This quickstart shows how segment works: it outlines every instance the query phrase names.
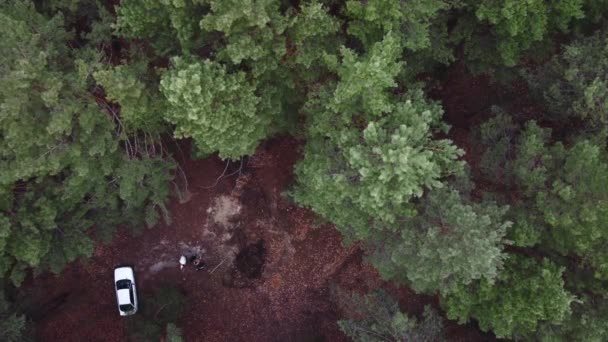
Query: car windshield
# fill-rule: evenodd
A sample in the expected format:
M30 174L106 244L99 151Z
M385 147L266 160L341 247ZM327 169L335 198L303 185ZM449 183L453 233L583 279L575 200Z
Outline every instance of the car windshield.
M126 289L130 287L131 281L127 279L122 279L124 280L119 280L116 284L117 289Z
M124 304L119 306L120 310L124 312L129 312L133 310L134 309L133 305L129 304Z

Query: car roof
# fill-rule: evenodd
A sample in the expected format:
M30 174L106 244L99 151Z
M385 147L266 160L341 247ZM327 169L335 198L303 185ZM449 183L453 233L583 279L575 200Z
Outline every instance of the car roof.
M130 294L129 293L129 289L123 289L117 291L117 295L119 304L131 304Z

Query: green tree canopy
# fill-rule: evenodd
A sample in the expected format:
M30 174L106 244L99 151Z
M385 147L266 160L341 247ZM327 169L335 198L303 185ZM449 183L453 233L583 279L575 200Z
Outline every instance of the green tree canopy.
M202 153L212 153L218 151L221 158L237 159L241 156L252 154L260 140L267 136L271 118L265 113L257 111L261 101L255 94L255 87L248 83L243 72L227 73L226 68L218 63L207 60L203 62L189 62L181 58L173 58L172 67L163 76L161 82L161 90L170 105L165 118L177 126L174 134L178 137L193 137L198 147Z
M606 30L599 25L608 8L608 0L308 0L126 0L115 2L72 0L0 1L0 212L0 279L20 284L29 270L59 272L66 263L91 255L98 238L107 239L122 224L136 231L169 216L165 206L174 164L165 145L172 138L191 138L200 157L215 153L221 158L235 160L254 153L261 140L286 131L301 140L303 156L296 165L292 199L335 225L348 244L357 240L382 277L426 294L438 294L449 317L463 323L475 318L484 331L494 331L498 337L546 340L605 340L605 292L608 288L608 199L606 42ZM381 293L354 299L353 314L339 324L355 340L441 339L437 315L428 312L422 320L405 316L394 301ZM502 76L497 71L512 71L511 76L524 75L535 98L526 96L521 82L493 97L516 116L496 107L492 118L469 132L463 120L454 120L460 129L453 132L443 119L442 105L428 98L443 98L455 119L477 89L453 89L478 82L466 70ZM141 318L131 321L135 340L182 340L176 324L184 297L172 288L158 293L148 304L142 303ZM0 339L22 338L27 320L0 301ZM462 62L447 70L438 66L458 59ZM545 108L530 102L541 99ZM477 119L488 113L470 113ZM562 49L553 44L567 42Z
M564 47L562 53L554 57L540 68L526 73L528 83L536 92L550 110L544 118L559 123L575 117L589 122L591 127L597 127L605 129L608 124L608 117L607 113L608 105L608 37L604 28L589 37L578 39Z
M400 102L392 103L387 108L394 106L394 111L388 116L369 121L363 131L352 125L332 131L312 126L313 133L319 130L328 134L324 137L313 137L306 146L303 160L295 167L299 182L294 196L298 202L311 208L347 232L349 237L355 239L367 238L374 229L396 229L395 222L400 218L414 215L414 209L410 202L412 198L422 196L425 188L442 187L441 178L456 171L461 166L456 160L461 153L450 141L432 139L433 126L437 127L441 112L440 107L424 100L418 91L404 97ZM319 123L313 121L312 125L330 125L324 120L334 120L337 115L321 115Z
M566 318L570 311L570 305L574 298L564 287L562 276L563 269L546 259L542 260L516 255L510 255L505 262L505 268L494 281L483 279L470 285L460 285L459 289L446 296L442 300L442 305L445 309L449 319L455 319L464 324L471 318L475 318L483 331L492 330L499 338L510 338L525 337L535 332L540 322L560 323Z
M114 28L119 35L128 38L146 39L161 54L174 51L190 51L202 42L199 24L200 17L206 12L205 0L123 0L116 9L117 18Z
M420 291L447 291L460 282L467 283L484 275L493 278L501 265L502 238L508 225L501 220L504 210L492 205L466 204L457 192L448 190L442 191L446 177L461 172L463 164L457 158L463 154L450 140L434 138L435 134L447 131L448 127L441 123L442 109L435 103L425 100L421 92L414 90L397 97L389 91L398 85L394 80L402 66L398 61L400 48L397 40L389 34L382 42L376 43L366 55L359 56L349 49L342 49L342 60L335 69L340 81L319 90L308 102L308 139L303 158L296 166L298 182L293 196L297 202L310 208L337 226L347 241L362 240L374 251L370 259L386 278L393 278L404 281ZM430 191L431 195L422 200L425 191ZM376 65L386 65L382 70L377 70ZM426 205L417 205L414 201L422 201Z
M604 227L608 221L608 211L606 198L608 186L608 164L600 146L590 140L578 139L570 147L560 143L550 144L551 131L540 127L534 122L528 122L521 132L506 114L501 114L481 126L482 144L488 147L482 158L488 175L503 175L493 179L517 189L521 195L514 201L512 214L514 223L510 236L518 246L531 246L540 244L563 255L575 254L581 257L586 265L594 269L598 278L606 279L608 255L603 247L607 240Z
M416 208L421 212L413 218L402 222L397 236L390 236L380 241L376 247L377 253L371 257L371 261L385 278L398 280L409 285L418 292L433 292L438 290L442 293L448 293L461 284L468 284L472 281L484 277L491 279L495 278L502 267L504 256L502 252L506 230L511 222L505 222L503 216L508 208L501 208L490 202L476 203L467 200L455 190L447 188L432 190L422 201L422 204Z
M207 0L211 10L200 22L201 27L207 32L221 32L226 39L217 51L217 57L221 60L228 61L237 65L243 62L251 65L253 77L257 77L277 68L280 59L286 52L285 41L282 34L287 27L287 18L279 13L279 1L275 0Z
M451 38L455 43L464 43L464 51L469 61L469 65L473 70L482 71L490 70L494 66L515 66L523 56L531 52L537 53L548 50L538 48L547 42L550 37L561 32L567 32L571 29L573 21L584 18L587 0L558 0L554 1L534 0L481 0L466 0L460 2L461 6L458 21ZM500 61L496 60L496 55L500 56Z
M20 342L33 341L29 329L26 316L18 312L15 307L14 303L9 302L6 298L4 289L0 288L0 340L8 342Z
M408 316L401 311L396 300L384 291L378 290L369 294L362 296L354 293L349 296L342 296L339 304L349 317L357 317L355 318L343 319L338 322L341 330L355 341L360 342L390 341L394 342L407 341L439 341L445 338L443 319L436 311L429 306L425 306L423 318L419 320Z
M331 60L337 53L343 39L339 36L340 25L340 21L328 13L321 3L313 2L306 4L302 4L298 12L294 9L295 14L291 16L288 28L286 32L288 39L288 43L295 51L287 53L292 53L295 55L290 60L294 64L292 68L301 75L298 76L308 81L323 76L327 73L327 60Z
M92 255L93 241L90 236L92 226L107 236L120 222L139 226L146 216L158 215L157 209L164 210L172 165L157 157L138 155L133 147L126 154L122 148L130 141L128 136L122 138L111 114L101 109L87 89L91 86L91 75L98 67L99 56L89 49L71 50L66 42L72 37L64 28L61 14L49 19L36 12L32 4L26 2L0 3L0 16L5 24L0 35L0 164L0 276L9 275L14 283L20 283L28 267L58 272L65 264L79 257Z
M158 134L166 130L163 124L167 108L167 102L158 89L159 80L153 74L149 73L147 59L142 56L136 55L132 57L137 61L128 64L124 64L95 71L93 75L95 80L105 91L107 100L120 104L120 117L126 132L132 133L141 131L152 134Z
M174 323L168 323L166 327L166 338L168 342L183 342L182 331L181 329L177 327Z
M402 1L380 0L370 0L365 2L350 0L346 2L346 14L349 19L348 33L358 38L366 48L382 40L384 36L390 32L399 33L400 42L406 49L415 51L427 48L431 45L432 33L430 28L434 19L440 11L448 8L447 2L437 0L414 0Z
M581 300L572 303L572 313L562 324L553 325L545 323L540 328L537 334L538 340L545 342L587 341L594 342L605 341L608 337L608 327L607 322L608 316L608 304L604 298L593 298L593 296L584 296Z

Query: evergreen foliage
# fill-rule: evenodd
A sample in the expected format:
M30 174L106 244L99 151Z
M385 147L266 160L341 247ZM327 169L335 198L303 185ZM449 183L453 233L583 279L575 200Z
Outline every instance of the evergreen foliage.
M116 9L117 17L114 28L119 35L128 38L146 39L160 53L172 52L181 50L187 52L194 48L201 39L201 31L198 18L206 12L206 7L201 0L168 0L164 1L152 0L124 0Z
M550 37L559 33L570 31L574 22L585 17L585 10L586 0L559 0L555 1L529 0L522 1L516 0L463 0L461 5L458 22L453 32L451 39L455 42L464 44L464 50L471 69L478 71L487 71L497 66L515 66L525 56L531 53L537 53L548 50L537 47L547 44ZM594 12L601 11L599 7ZM500 56L498 62L496 56Z
M107 236L120 223L140 224L145 216L157 215L157 208L164 209L172 165L157 157L140 157L123 152L121 138L128 142L129 138L118 134L111 116L99 107L95 99L87 90L91 85L91 75L98 67L99 56L87 49L73 50L66 45L72 34L64 30L61 14L49 19L37 13L32 5L26 2L1 4L0 15L6 24L1 30L0 54L2 86L0 90L0 238L0 275L9 277L16 285L22 281L28 267L59 272L65 264L82 256L90 256L93 250L93 241L90 236L92 226ZM153 186L142 192L139 187Z
M574 118L578 118L589 122L590 127L605 128L608 123L607 111L608 107L608 52L607 44L608 40L605 30L600 30L590 37L579 39L564 47L562 53L554 57L542 67L527 73L528 85L538 93L549 109L546 119L558 122Z
M410 201L413 197L422 197L424 187L441 187L440 178L457 170L461 164L455 160L462 153L447 140L432 140L432 133L442 113L439 107L424 100L419 92L413 92L397 103L390 103L387 108L394 106L392 114L367 123L366 128L362 131L351 125L332 131L318 128L329 124L323 121L335 119L336 115L347 116L343 114L322 115L311 129L313 134L317 129L328 134L324 137L316 137L306 145L303 160L295 167L299 183L294 196L296 201L311 208L327 219L333 222L351 238L358 239L367 238L374 229L397 229L395 224L399 218L415 215ZM340 96L334 96L333 105Z
M19 316L14 313L10 315L1 319L0 322L0 337L3 341L10 342L23 342L23 332L25 328L25 316Z
M242 63L247 64L251 67L253 76L257 78L276 69L282 56L286 53L285 40L282 35L287 27L287 19L279 11L279 0L206 0L210 7L210 12L201 20L200 25L206 32L219 32L224 34L225 40L217 52L217 57L221 60L230 62L237 65Z
M0 289L0 340L8 342L20 342L33 341L28 325L26 316L16 311L15 305L7 300L5 296L4 290Z
M596 340L604 334L602 326L597 319L602 316L602 299L591 299L588 292L603 293L605 286L607 257L604 247L606 240L603 227L606 221L605 195L607 163L601 146L587 135L571 137L569 145L559 142L553 142L550 128L542 128L534 121L526 122L522 127L514 122L508 114L498 111L498 115L481 125L478 134L481 145L487 147L481 158L482 171L493 183L508 187L513 194L509 196L499 196L502 201L512 206L509 216L514 223L508 234L516 246L538 249L556 263L569 267L563 276L567 281L568 288L583 297L582 306L579 301L573 305L574 314L567 314L567 296L554 294L542 300L561 304L545 311L545 315L552 318L532 319L533 315L543 311L522 305L517 317L530 317L525 327L515 324L510 327L501 322L515 321L502 317L488 318L492 315L484 311L476 314L469 306L467 313L453 311L454 302L448 297L446 307L450 318L458 317L462 322L468 316L476 317L483 329L491 329L499 336L531 336L538 327L538 339L554 341L570 336L574 340ZM481 288L467 290L481 293L491 288L496 292L496 297L479 304L484 306L505 303L505 299L498 297L524 283L520 278L514 278L513 282L506 285L485 286L481 283ZM540 286L533 292L537 299L558 290L557 286ZM524 266L524 261L510 262L511 268ZM576 265L567 260L573 257L577 258ZM535 322L547 321L538 326ZM589 329L578 329L582 325ZM559 279L563 287L562 275ZM506 311L504 307L496 309Z
M447 8L446 2L437 0L413 0L403 2L386 0L372 0L365 2L350 0L346 2L346 14L349 18L348 33L359 39L365 47L370 48L375 43L382 40L385 35L391 32L399 34L401 45L409 50L415 51L430 47L432 33L430 29L433 20L440 11Z
M220 64L211 61L197 62L189 62L181 58L174 58L172 62L173 66L163 76L161 82L161 90L168 102L167 120L176 125L174 134L178 137L192 137L202 153L212 153L218 151L221 158L237 159L242 156L252 154L260 140L267 135L270 119L267 113L257 112L261 99L255 95L255 87L247 82L244 72L227 73L226 68Z
M562 276L563 269L546 259L542 260L536 260L530 257L512 255L506 260L504 269L495 280L483 279L471 285L460 284L459 289L442 298L442 305L446 310L448 319L456 319L461 323L467 322L471 317L476 319L483 331L492 330L499 338L509 338L526 337L535 332L540 322L559 323L566 318L570 311L570 303L575 299L564 287Z
M468 284L473 280L483 278L494 279L502 267L504 256L502 251L506 229L510 226L510 222L505 222L503 218L507 208L501 208L490 202L476 203L467 200L455 190L447 188L432 190L417 209L421 211L417 216L402 223L398 236L387 237L376 246L377 254L372 256L372 262L385 278L398 280L408 284L418 292L433 292L438 290L442 293L449 293L461 284Z
M594 298L591 296L586 296L580 301L573 303L572 308L572 314L562 324L556 325L545 324L541 326L537 334L538 340L545 342L587 341L594 342L605 341L608 337L608 326L606 323L608 312L608 308L607 304L603 298Z
M329 14L322 4L316 2L312 2L307 4L302 4L297 14L291 17L287 31L288 43L295 49L292 63L294 64L292 68L298 72L298 76L308 81L323 76L327 71L327 61L337 54L342 39L339 35L340 25L340 21Z
M63 18L64 26L68 31L72 31L78 42L86 42L86 45L93 47L108 45L111 38L112 30L113 16L103 2L99 0L39 0L35 2L37 10L42 14L51 17L60 14Z
M130 63L95 71L93 75L98 85L102 86L106 93L107 99L120 105L120 117L126 133L136 133L140 131L155 135L164 131L163 125L167 104L160 93L158 87L158 80L148 73L147 60L142 56L132 56L137 62Z
M350 0L345 2L345 12L348 17L348 33L358 39L368 51L376 43L382 40L385 35L392 33L404 49L404 58L408 67L402 70L401 78L411 82L417 74L429 70L438 63L446 65L453 61L453 54L447 29L448 11L452 7L449 2L437 0L414 0L402 1L380 0L360 1Z
M368 237L371 230L395 223L397 217L413 215L413 209L409 202L411 198L422 196L424 186L433 187L442 187L439 178L456 170L461 166L456 160L461 152L447 140L432 140L432 133L448 129L440 121L442 111L437 104L427 102L420 91L414 91L401 98L396 98L388 91L396 86L394 79L400 69L400 64L395 62L400 50L397 41L388 35L381 43L377 43L367 56L358 56L352 50L342 49L343 61L335 68L341 80L330 89L323 89L310 99L307 108L310 113L309 124L309 141L305 149L304 157L295 168L299 183L294 194L296 201L309 207L344 230L350 230L349 238L359 239ZM382 71L376 70L373 65L385 65ZM363 129L358 127L357 121L361 122Z
M440 341L444 339L443 320L431 306L426 306L422 320L409 317L401 311L396 300L382 290L377 291L363 296L354 293L349 297L343 297L340 303L349 316L357 318L340 320L338 324L343 332L357 342L394 341Z
M425 200L427 207L423 209L413 203L412 199L421 199L426 189L442 189L444 177L462 172L462 163L456 159L463 153L449 141L433 138L433 134L449 129L441 122L442 110L437 104L426 101L420 91L412 91L401 97L396 97L387 90L396 86L394 79L402 66L395 62L399 55L400 48L397 40L389 34L383 41L374 45L366 56L357 56L352 50L342 49L343 60L335 68L340 80L332 89L321 89L308 103L309 119L309 139L304 152L304 158L296 165L296 174L299 182L294 193L296 202L309 207L326 219L334 223L348 241L361 240L368 242L375 251L371 258L374 264L387 279L395 278L410 284L420 292L447 291L461 281L467 283L484 275L492 279L501 265L502 238L508 225L501 220L504 210L492 205L464 204L457 192L439 191ZM382 71L376 70L375 65L387 65ZM438 204L447 197L450 204ZM425 211L420 217L412 219L421 210Z
M214 60L227 65L229 69L235 69L245 73L244 76L255 89L255 96L259 98L258 111L254 116L259 116L261 122L271 119L267 128L266 134L274 133L277 129L283 129L294 126L288 120L295 120L296 113L289 112L298 110L302 95L295 89L295 83L293 72L286 61L288 43L286 38L290 20L281 9L281 0L206 0L211 10L200 22L202 29L210 35L223 37L214 42L215 51L213 53ZM246 120L238 124L244 126L248 126L250 121Z
M561 143L550 144L551 131L540 127L534 122L528 122L521 133L508 117L503 114L481 126L484 146L491 146L483 155L487 160L486 169L490 175L500 175L505 184L517 187L522 195L515 204L513 213L515 222L511 236L517 246L531 246L541 243L546 247L563 255L577 254L584 262L595 270L595 276L606 280L608 255L603 247L608 239L603 228L608 220L606 204L606 190L608 186L608 165L600 147L590 140L580 139L568 148ZM501 136L496 144L491 143L491 136Z

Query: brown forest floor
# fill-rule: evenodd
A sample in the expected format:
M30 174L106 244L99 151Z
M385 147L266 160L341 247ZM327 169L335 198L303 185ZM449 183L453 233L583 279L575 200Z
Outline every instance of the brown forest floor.
M407 288L397 288L380 280L375 270L363 262L363 253L358 246L343 247L340 235L331 225L317 225L314 215L308 210L297 207L282 195L293 181L292 169L299 156L300 143L290 138L277 138L264 143L248 161L241 174L223 178L215 187L211 187L226 165L216 158L194 161L182 157L179 162L188 178L190 195L186 202L173 198L169 205L172 220L171 224L147 230L137 238L121 232L111 244L98 246L92 258L85 263L73 263L60 276L44 275L29 280L26 289L30 301L42 306L33 317L37 326L37 337L42 341L128 341L125 319L118 315L113 287L113 267L127 263L135 267L140 301L144 301L156 289L165 285L178 287L186 293L190 305L178 323L188 341L348 341L335 324L341 313L332 296L331 289L337 286L352 291L365 292L381 286L398 297L402 308L411 314L420 315L425 304L437 305L435 298L415 294ZM196 271L190 268L180 271L176 260L184 251L200 250L210 268L206 271ZM450 322L447 327L449 338L454 341L485 341L493 338L481 334L472 326L459 326ZM259 254L241 263L235 262L236 254L262 240L266 252L262 268L256 267ZM456 142L466 148L468 133L458 126L453 134ZM224 260L214 273L208 272ZM458 85L467 89L468 84Z

